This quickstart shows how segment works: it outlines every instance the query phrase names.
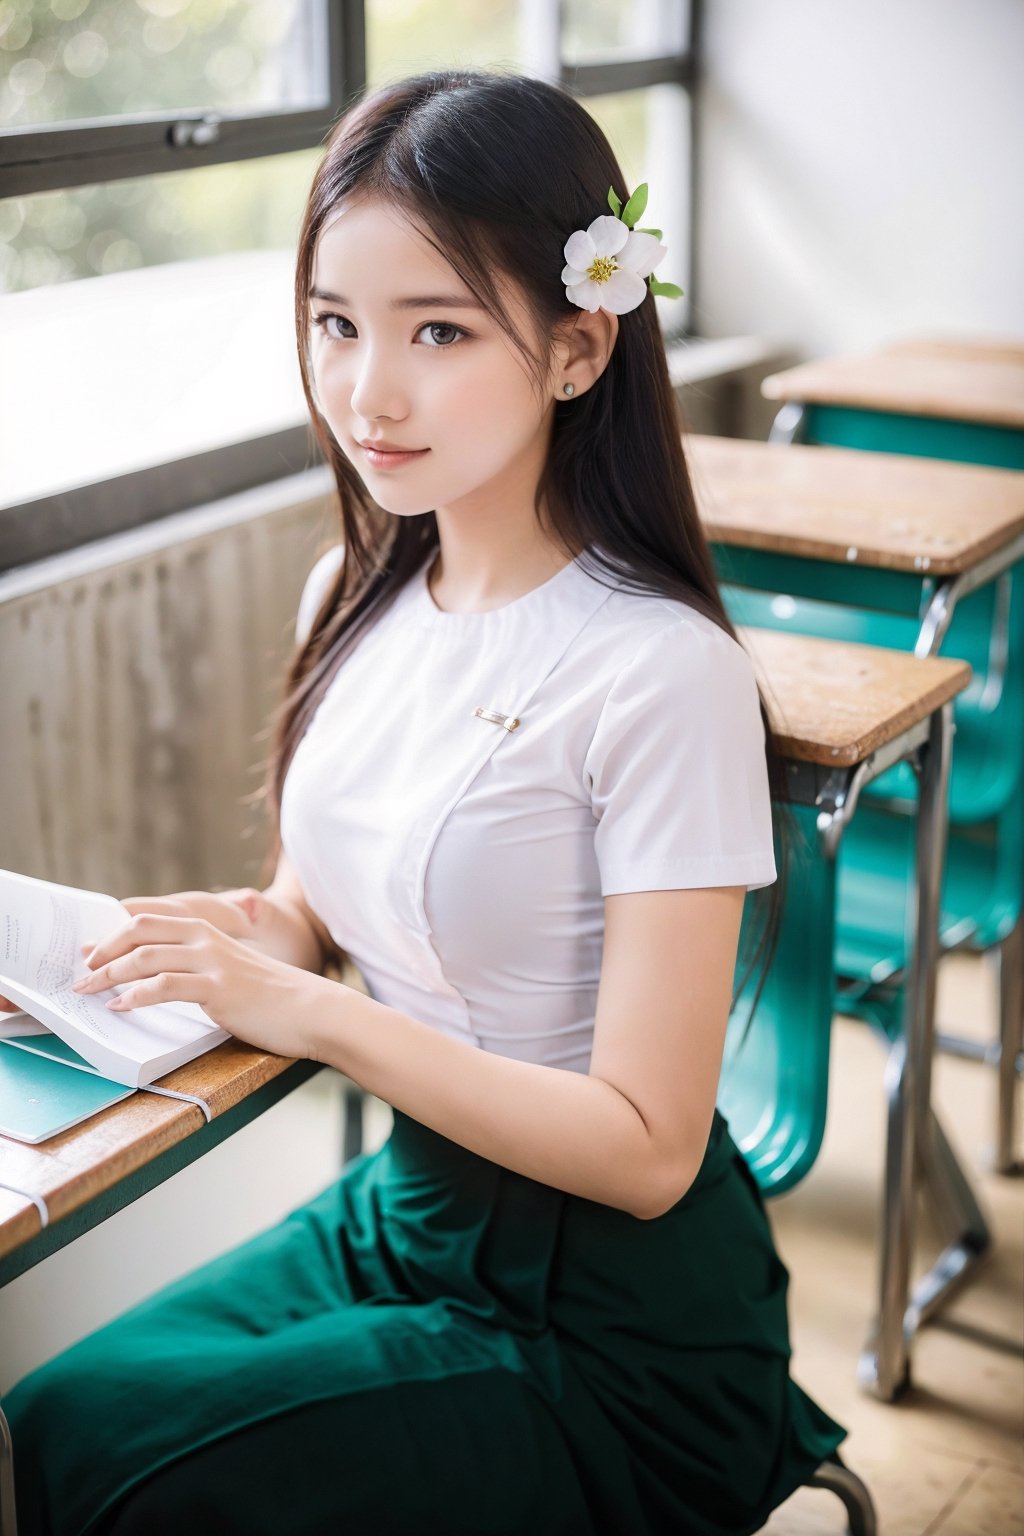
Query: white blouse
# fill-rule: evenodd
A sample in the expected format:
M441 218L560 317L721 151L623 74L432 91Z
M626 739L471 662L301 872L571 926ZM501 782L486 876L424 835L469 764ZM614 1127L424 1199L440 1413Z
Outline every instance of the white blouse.
M603 942L603 896L627 891L740 884L754 890L776 879L764 737L752 664L745 650L711 621L682 602L610 588L582 569L581 557L509 605L481 613L449 613L437 608L421 570L336 673L293 757L283 786L281 843L312 908L359 969L371 996L468 1043L516 1058L587 1072L589 1065ZM304 639L341 561L340 545L316 561L301 596L295 636ZM519 724L514 728L475 713L478 707Z

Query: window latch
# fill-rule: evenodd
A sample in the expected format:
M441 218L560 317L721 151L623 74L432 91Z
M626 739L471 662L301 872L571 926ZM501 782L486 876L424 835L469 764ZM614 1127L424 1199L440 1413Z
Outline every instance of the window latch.
M215 113L205 113L200 118L180 120L172 125L169 135L170 142L176 147L204 147L219 140L220 119Z

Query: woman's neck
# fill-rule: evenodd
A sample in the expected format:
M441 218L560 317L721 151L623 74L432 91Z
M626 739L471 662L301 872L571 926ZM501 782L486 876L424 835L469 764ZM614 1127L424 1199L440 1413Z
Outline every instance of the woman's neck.
M427 574L428 589L436 605L444 611L459 613L485 612L516 600L554 576L569 563L569 558L562 549L550 543L537 540L523 547L499 548L492 545L484 549L452 548L444 542Z

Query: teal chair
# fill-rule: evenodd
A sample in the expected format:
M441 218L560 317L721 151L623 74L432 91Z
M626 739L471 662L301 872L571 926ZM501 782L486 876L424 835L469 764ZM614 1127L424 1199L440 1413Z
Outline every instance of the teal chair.
M826 1121L831 1026L834 1009L833 963L836 867L834 858L819 846L816 806L789 806L792 837L783 916L777 947L752 1018L751 1011L760 968L747 979L730 1013L717 1104L766 1198L793 1188L811 1169L821 1147ZM741 931L738 973L742 975L760 934L760 917L751 893L747 895Z
M749 970L763 932L761 904L749 893L744 907L737 971L744 980L730 1013L717 1104L765 1199L792 1189L811 1169L822 1145L827 1113L831 1028L834 1005L833 953L836 901L836 864L830 841L819 836L816 805L788 805L789 843L785 901L777 944L767 973L762 977L760 964ZM877 1536L877 1516L869 1488L837 1455L817 1468L806 1484L836 1494L845 1506L850 1536ZM776 864L781 869L781 850L776 836Z
M999 970L1000 1023L997 1043L979 1046L939 1032L939 1046L992 1060L999 1068L994 1166L1002 1172L1015 1170L1015 1085L1020 1064L1024 976L1024 566L1024 561L958 603L936 653L967 660L975 673L972 684L954 703L955 740L949 789L949 827L940 928L944 952L963 946L995 955ZM839 866L835 955L837 1011L863 1018L895 1039L902 1025L902 987L907 960L903 917L913 870L912 818L917 797L916 777L906 763L897 765L866 787L860 811L844 840ZM853 568L719 545L714 548L725 604L734 622L914 651L935 583L908 573ZM783 407L772 435L777 440L938 457L1024 469L1024 434L1005 428L827 406Z

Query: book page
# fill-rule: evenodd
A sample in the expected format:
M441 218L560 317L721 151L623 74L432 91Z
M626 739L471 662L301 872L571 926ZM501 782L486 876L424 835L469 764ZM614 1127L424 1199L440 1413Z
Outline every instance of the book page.
M0 977L7 978L55 1002L60 992L87 969L79 947L86 937L101 940L128 921L128 913L114 897L47 882L6 870L0 870Z
M52 1035L53 1031L26 1012L22 1011L16 1014L5 1013L0 1015L0 1041L12 1037L19 1037L33 1035Z
M130 922L130 914L115 897L26 877L14 871L0 870L0 993L25 1006L36 1001L78 1029L134 1061L143 1062L219 1029L199 1005L187 1002L146 1005L113 1015L104 1004L133 983L121 983L95 994L82 996L72 991L72 982L89 970L79 948L86 937L98 943Z

